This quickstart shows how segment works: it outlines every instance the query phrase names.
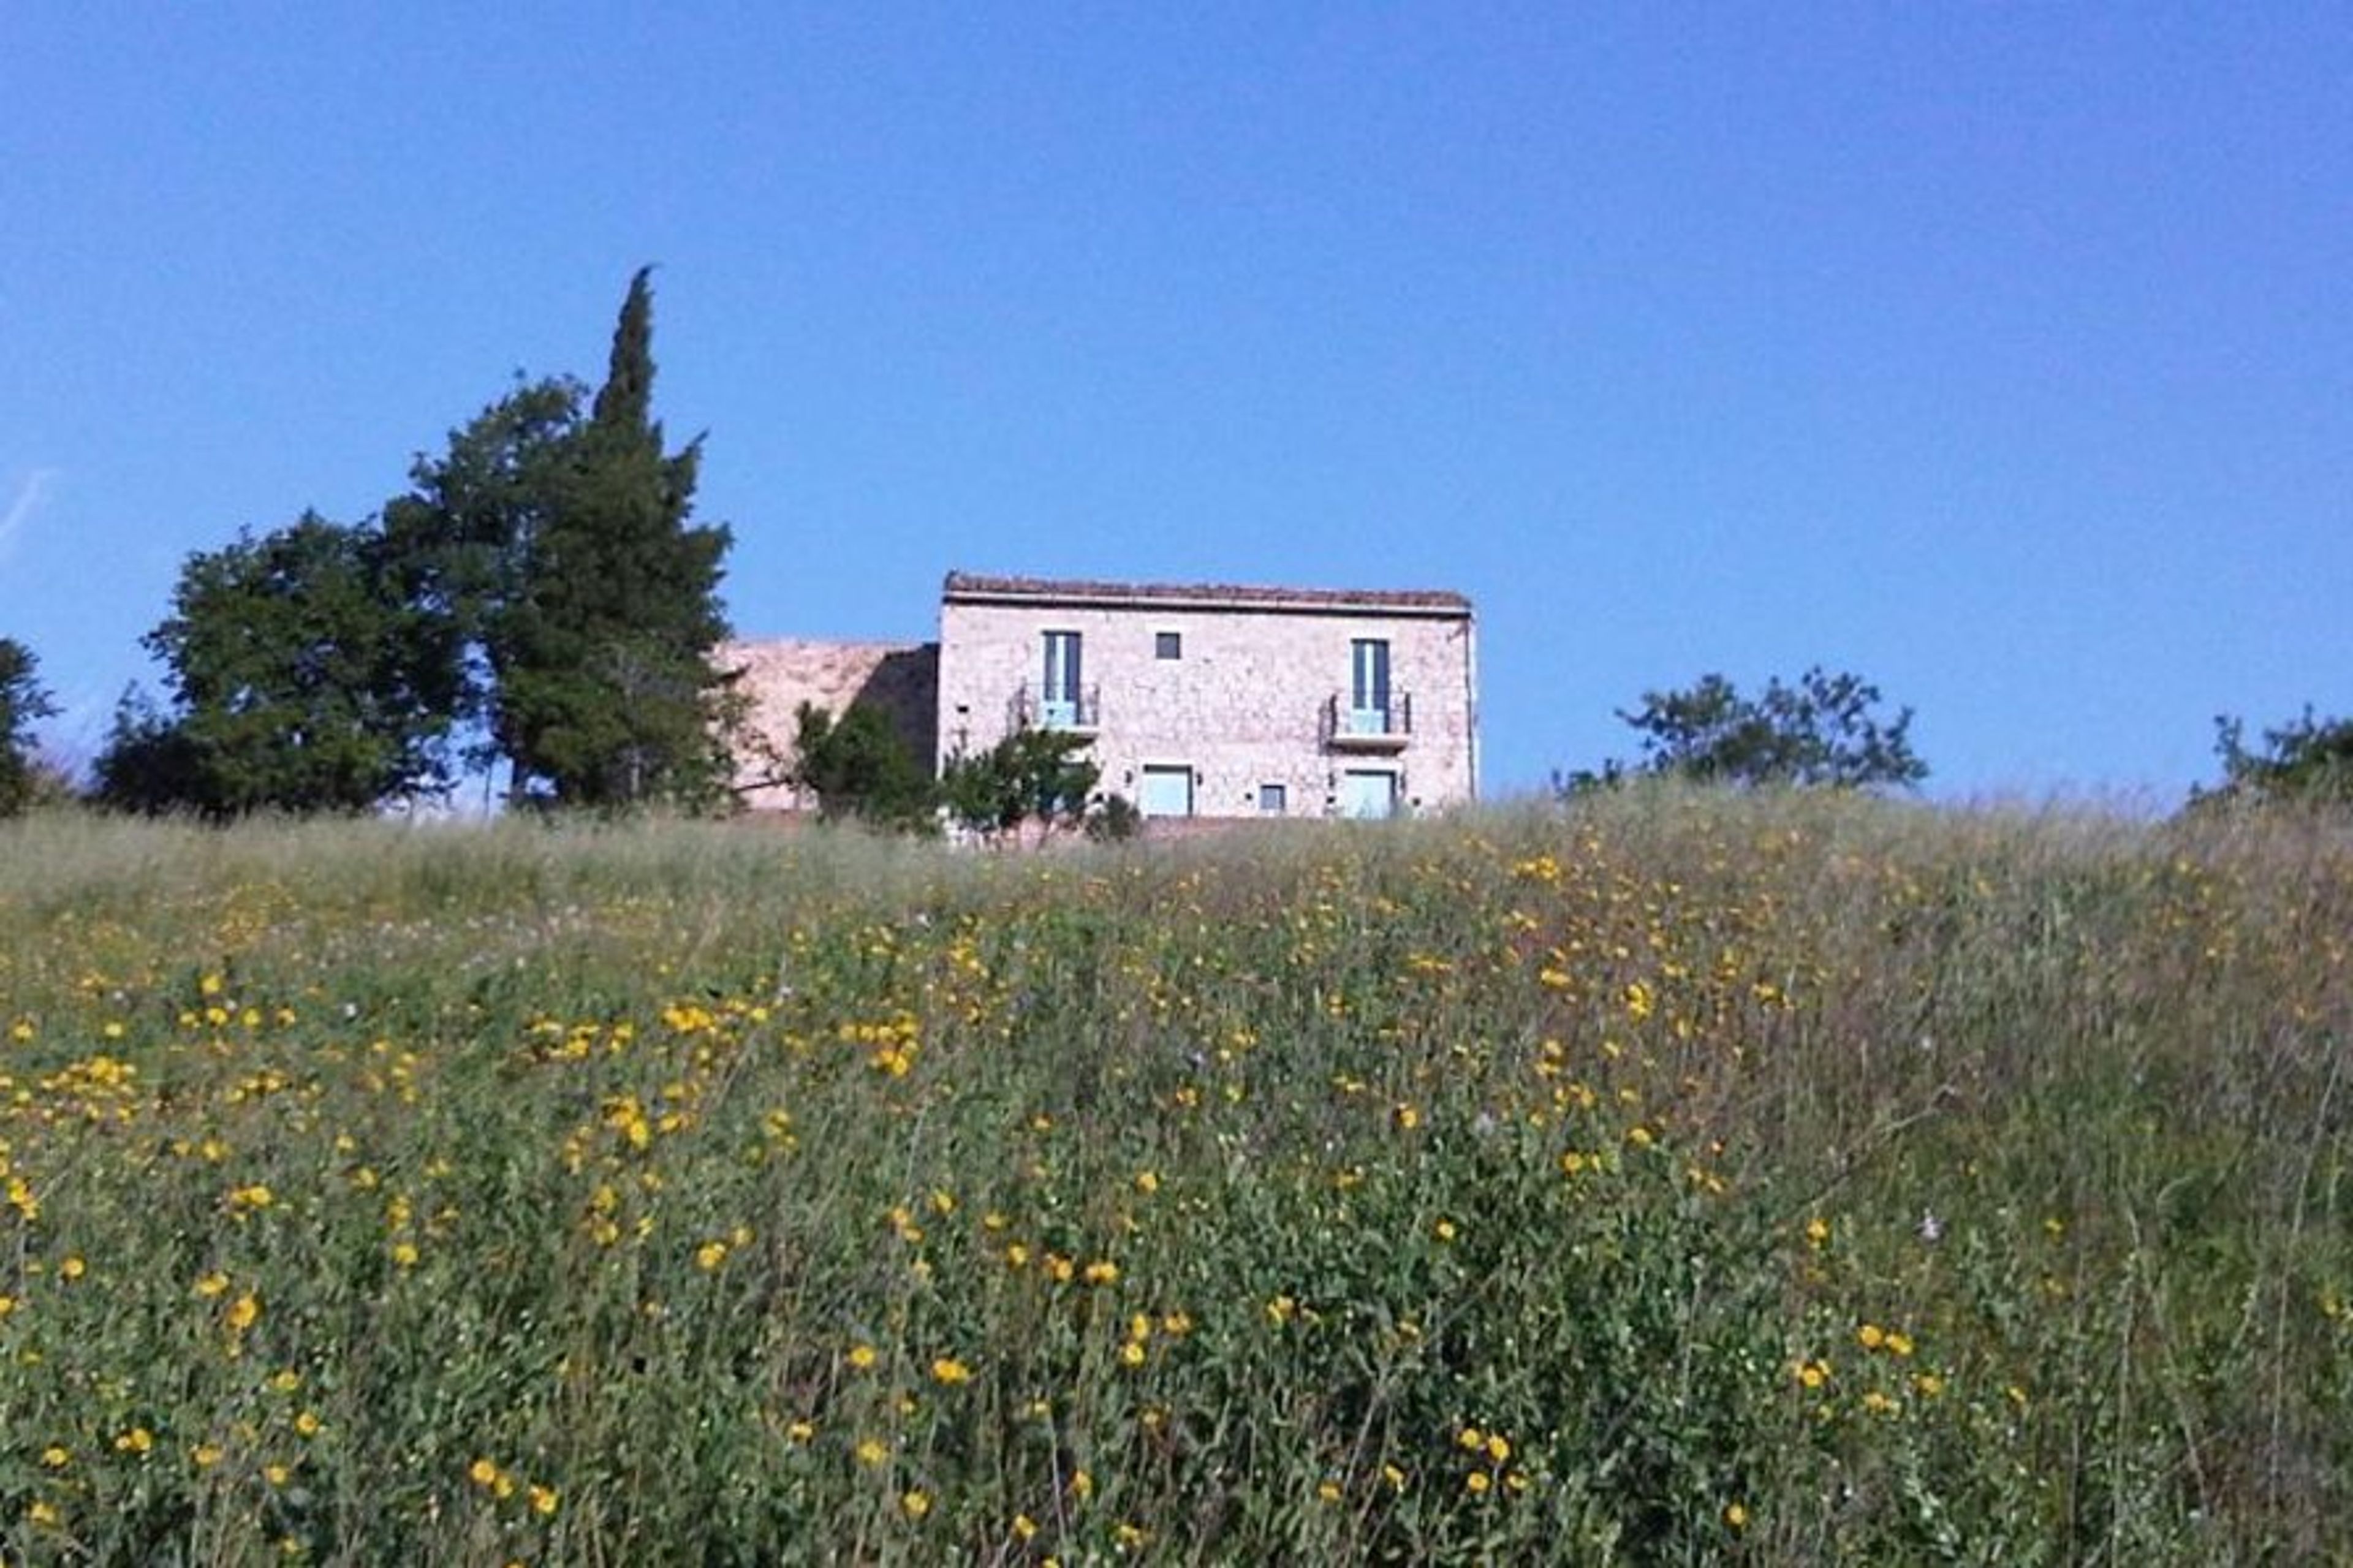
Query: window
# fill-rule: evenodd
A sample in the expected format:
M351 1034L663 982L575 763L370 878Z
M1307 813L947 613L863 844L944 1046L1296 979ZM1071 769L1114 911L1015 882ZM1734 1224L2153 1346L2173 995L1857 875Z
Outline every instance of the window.
M1390 732L1390 673L1389 643L1385 639L1355 639L1352 644L1352 664L1348 731L1354 734L1380 735Z
M1258 792L1258 810L1263 816L1282 816L1287 814L1287 786L1278 783L1261 784Z
M1193 810L1193 770L1188 766L1147 766L1141 770L1137 805L1145 817L1190 816Z
M1156 659L1166 661L1178 660L1182 658L1182 634L1175 631L1162 631L1155 634L1155 653Z
M1073 631L1048 631L1043 634L1043 676L1039 720L1043 728L1077 728L1081 719L1082 635Z

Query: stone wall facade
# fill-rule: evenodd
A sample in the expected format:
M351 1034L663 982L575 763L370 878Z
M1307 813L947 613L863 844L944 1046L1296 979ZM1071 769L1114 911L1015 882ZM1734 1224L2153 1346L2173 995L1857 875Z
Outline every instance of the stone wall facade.
M1215 818L1384 815L1429 811L1478 797L1475 629L1470 603L1458 595L1063 583L950 574L944 590L938 671L937 758L980 752L1021 721L1088 734L1104 792L1124 795L1153 815ZM1048 689L1075 646L1077 680Z
M875 706L888 715L915 757L927 760L937 752L938 645L765 639L723 642L713 656L722 671L741 671L738 688L750 700L749 722L774 756L739 755L734 783L739 797L752 810L813 811L818 802L807 792L777 779L772 762L791 764L799 706L805 701L840 718L852 705Z

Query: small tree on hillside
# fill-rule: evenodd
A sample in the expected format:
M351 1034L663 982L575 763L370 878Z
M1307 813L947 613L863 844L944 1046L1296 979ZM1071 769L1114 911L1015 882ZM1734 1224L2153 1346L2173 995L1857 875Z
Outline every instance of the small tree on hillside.
M955 820L966 828L994 839L1034 821L1049 833L1060 826L1079 826L1084 822L1091 796L1100 778L1100 766L1083 756L1087 738L1064 732L1024 727L1013 731L980 756L951 759L941 784L941 795Z
M932 781L888 716L872 706L852 704L838 721L828 711L804 701L797 710L793 781L818 795L821 816L828 819L856 818L871 825L905 830L929 830L935 791Z
M1831 674L1815 666L1790 686L1775 677L1758 697L1745 697L1721 674L1708 674L1686 689L1645 692L1641 710L1617 715L1642 736L1642 756L1630 763L1612 759L1598 772L1581 772L1556 782L1562 794L1575 794L1638 775L1673 777L1698 783L1754 786L1777 784L1911 788L1926 777L1929 769L1912 751L1907 737L1913 711L1906 707L1888 720L1876 713L1883 698L1877 687L1851 673Z
M2275 801L2353 802L2353 719L2317 719L2308 704L2296 721L2264 731L2263 750L2250 750L2244 742L2243 723L2234 717L2217 717L2217 751L2224 770L2224 782L2219 793L2222 797Z
M0 818L20 814L40 792L40 768L32 752L31 727L40 720L56 715L57 708L37 678L38 658L29 648L11 638L0 638Z

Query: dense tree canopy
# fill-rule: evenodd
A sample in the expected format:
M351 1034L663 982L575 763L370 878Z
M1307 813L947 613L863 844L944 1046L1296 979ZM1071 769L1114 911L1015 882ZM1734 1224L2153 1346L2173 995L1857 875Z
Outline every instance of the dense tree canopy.
M512 799L608 807L658 801L708 804L723 792L729 692L708 656L726 630L716 593L729 531L689 524L701 443L670 453L652 415L651 295L640 270L621 309L605 384L595 395L568 377L522 383L450 437L447 454L414 464L411 489L386 505L381 521L347 528L308 513L291 526L188 560L169 617L144 640L169 668L170 704L127 696L98 771L100 798L126 806L227 816L259 809L353 811L447 788L455 764L507 765Z
M951 759L941 782L941 797L956 821L967 829L994 837L1035 821L1044 829L1083 826L1101 772L1099 765L1082 754L1089 743L1087 738L1063 731L1023 727L1009 732L987 752Z
M1631 763L1612 759L1598 772L1577 773L1561 783L1567 792L1604 785L1630 775L1671 776L1704 784L1912 787L1929 772L1909 745L1910 708L1883 720L1876 712L1883 700L1878 688L1852 673L1830 674L1814 666L1791 686L1774 677L1760 695L1747 698L1721 674L1707 674L1687 689L1644 692L1641 708L1618 716L1641 735L1642 757Z
M142 640L165 665L174 702L168 710L137 697L126 699L98 768L100 798L114 805L148 811L185 809L217 818L259 810L363 812L390 798L433 795L448 784L443 744L458 699L448 624L404 597L400 565L379 530L343 526L308 512L291 525L188 558L176 585L171 615Z
M839 718L806 701L797 710L793 781L818 795L821 816L828 819L854 818L876 826L918 829L930 826L935 791L927 767L919 761L886 714L873 706L852 703Z
M415 560L419 591L452 619L469 653L468 710L488 732L487 751L509 764L514 798L608 807L659 801L707 804L723 791L727 761L718 737L726 691L708 656L728 629L717 593L729 530L689 523L702 443L666 452L662 426L652 418L651 296L645 270L633 279L615 329L607 377L584 416L580 384L558 379L522 385L452 437L445 458L416 466L413 490L386 508L386 531Z
M496 724L497 664L504 653L507 619L530 588L532 552L546 528L588 389L568 377L522 383L448 437L447 451L438 458L418 458L411 468L412 489L386 503L383 531L403 574L402 589L410 603L446 622L459 696L457 717L472 741L469 760L486 767L511 753Z
M11 638L0 638L0 817L16 815L30 803L36 792L37 767L32 752L31 727L41 719L54 715L56 710L48 694L37 680L37 658L29 648Z

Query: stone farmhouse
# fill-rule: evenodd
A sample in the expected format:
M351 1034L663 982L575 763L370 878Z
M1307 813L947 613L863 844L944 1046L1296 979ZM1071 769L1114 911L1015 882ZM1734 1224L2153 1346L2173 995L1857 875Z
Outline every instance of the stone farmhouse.
M980 752L1022 724L1084 736L1106 793L1124 795L1151 818L1386 817L1475 800L1479 790L1475 626L1471 603L1460 594L1073 582L957 574L944 579L938 642L912 645L744 641L722 647L722 667L742 669L755 727L779 750L789 750L801 701L839 712L859 702L881 708L918 755L943 768L956 754ZM745 790L754 808L803 809L815 805L787 784Z

